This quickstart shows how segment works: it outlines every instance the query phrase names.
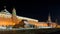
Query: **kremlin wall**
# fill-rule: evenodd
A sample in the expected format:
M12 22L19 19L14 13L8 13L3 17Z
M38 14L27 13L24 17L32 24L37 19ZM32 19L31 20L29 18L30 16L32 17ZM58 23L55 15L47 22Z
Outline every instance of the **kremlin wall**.
M15 8L13 8L12 13L13 14L9 13L10 12L5 9L0 12L0 26L6 26L6 27L10 26L18 28L20 27L27 28L26 24L27 25L29 25L27 26L31 25L35 27L35 28L42 27L52 27L53 28L60 27L60 24L59 26L56 22L52 22L51 19L50 15L49 14L47 22L39 22L38 20L30 18L19 16L16 15L16 11ZM25 21L24 22L24 20L25 20Z

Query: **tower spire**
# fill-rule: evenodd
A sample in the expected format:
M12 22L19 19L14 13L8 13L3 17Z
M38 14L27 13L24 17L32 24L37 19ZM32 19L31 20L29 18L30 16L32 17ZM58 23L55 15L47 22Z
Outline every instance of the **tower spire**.
M16 16L16 9L14 8L13 7L12 14Z
M48 23L51 23L51 18L50 13L49 11L48 19Z

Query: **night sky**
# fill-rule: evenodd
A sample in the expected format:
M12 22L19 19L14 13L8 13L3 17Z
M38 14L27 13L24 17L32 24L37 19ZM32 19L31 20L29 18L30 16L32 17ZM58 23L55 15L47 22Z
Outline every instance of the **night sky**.
M59 22L60 19L60 5L59 4L51 3L46 2L48 3L43 2L39 1L41 2L37 1L33 2L34 1L29 2L25 2L16 0L11 1L13 0L8 1L10 0L6 0L4 1L0 1L0 11L5 8L2 6L6 6L6 9L10 12L12 12L12 8L15 7L16 9L17 15L27 17L37 19L40 21L47 21L47 18L50 11L50 13L52 21L55 21L57 19L59 23L60 21Z

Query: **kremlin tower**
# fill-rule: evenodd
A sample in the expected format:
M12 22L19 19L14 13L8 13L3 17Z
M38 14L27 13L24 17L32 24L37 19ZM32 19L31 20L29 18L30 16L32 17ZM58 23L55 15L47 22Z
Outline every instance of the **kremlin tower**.
M19 23L17 21L16 12L15 8L13 8L12 13L12 21L15 23Z
M48 23L52 23L50 14L49 12L48 19Z

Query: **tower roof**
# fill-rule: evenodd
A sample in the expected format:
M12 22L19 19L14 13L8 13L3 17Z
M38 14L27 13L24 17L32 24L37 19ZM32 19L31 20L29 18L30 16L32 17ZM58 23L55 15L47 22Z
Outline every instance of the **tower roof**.
M16 10L17 9L13 8L12 13L14 15L16 15Z
M10 14L8 10L7 11L6 6L4 6L4 10L0 10L2 11L0 13L9 14Z

